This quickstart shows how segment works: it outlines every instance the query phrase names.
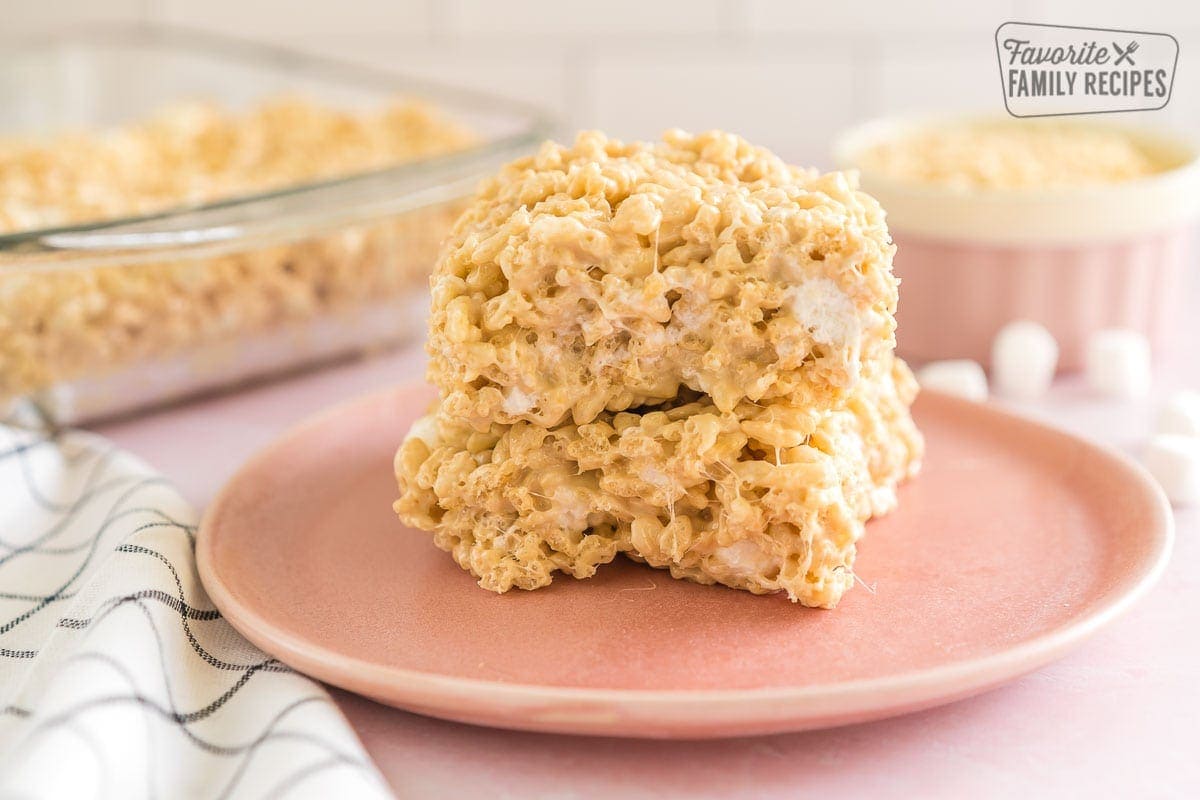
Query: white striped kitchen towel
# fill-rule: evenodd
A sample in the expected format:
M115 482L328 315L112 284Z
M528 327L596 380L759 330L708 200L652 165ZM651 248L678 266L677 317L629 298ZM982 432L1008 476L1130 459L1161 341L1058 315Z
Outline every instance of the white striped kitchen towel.
M94 435L74 431L50 435L16 425L0 422L0 798L278 798L387 798L390 793L323 687L262 653L236 633L213 607L197 577L193 554L196 514L167 481L142 462Z

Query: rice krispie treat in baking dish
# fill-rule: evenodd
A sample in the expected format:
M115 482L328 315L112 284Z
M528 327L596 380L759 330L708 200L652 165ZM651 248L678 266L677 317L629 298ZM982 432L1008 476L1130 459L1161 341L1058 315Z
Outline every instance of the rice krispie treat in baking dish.
M868 518L894 507L896 484L917 469L923 444L908 412L917 388L906 366L892 355L897 283L890 270L892 251L881 209L846 176L800 170L730 134L669 132L658 144L625 144L585 132L571 148L550 144L485 183L445 244L433 280L429 378L440 389L440 402L411 431L396 456L400 519L426 531L488 590L545 587L558 570L583 579L621 552L686 579L764 593L782 591L804 605L832 607L853 583L854 548Z
M45 390L56 383L110 374L139 361L193 354L206 345L240 340L331 314L349 314L384 300L403 298L421 287L437 255L440 242L463 206L455 202L234 248L222 253L178 251L168 261L110 254L83 268L70 251L35 256L0 253L0 401ZM0 235L148 214L345 176L467 149L476 137L434 109L401 99L373 111L346 110L296 98L278 98L238 112L206 103L182 103L164 108L151 117L105 131L62 134L47 140L0 138ZM205 355L188 362L192 371L220 375L226 364Z

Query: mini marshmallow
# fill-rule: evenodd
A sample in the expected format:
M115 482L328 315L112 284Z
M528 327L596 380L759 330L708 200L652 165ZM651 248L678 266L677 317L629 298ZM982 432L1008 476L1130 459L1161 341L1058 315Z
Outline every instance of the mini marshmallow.
M409 431L405 437L405 441L412 438L420 438L429 448L434 448L438 445L439 439L439 435L434 414L428 414L417 419L411 426Z
M988 388L987 379L983 369L979 363L968 359L958 359L931 362L920 369L917 373L918 382L921 387L950 394L974 401L981 402L988 399Z
M992 348L992 381L998 394L1020 400L1034 400L1046 393L1054 377L1057 366L1059 347L1052 334L1041 324L1028 320L1021 320L1008 323L995 337Z
M1086 368L1088 382L1095 391L1107 397L1130 399L1142 397L1149 391L1151 380L1151 358L1150 345L1146 337L1137 331L1126 329L1108 329L1094 333L1087 343Z
M1192 391L1181 391L1172 395L1160 411L1156 426L1156 432L1162 434L1176 434L1195 437L1200 437L1200 392Z
M1143 462L1149 471L1162 487L1170 501L1177 505L1200 505L1200 438L1169 434L1161 434L1152 438L1143 455Z

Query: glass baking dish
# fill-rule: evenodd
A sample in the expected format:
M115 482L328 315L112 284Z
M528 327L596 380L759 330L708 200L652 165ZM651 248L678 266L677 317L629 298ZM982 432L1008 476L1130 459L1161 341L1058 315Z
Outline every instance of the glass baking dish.
M43 136L66 130L103 130L145 117L183 99L204 98L236 112L277 96L295 96L340 109L373 109L400 98L422 101L472 134L471 143L453 152L367 171L227 197L204 204L171 206L150 215L0 234L0 406L30 399L53 424L70 424L118 414L413 339L423 327L429 275L440 242L477 181L500 164L528 151L551 132L551 123L540 111L491 96L201 33L143 26L105 27L10 43L0 49L0 138Z

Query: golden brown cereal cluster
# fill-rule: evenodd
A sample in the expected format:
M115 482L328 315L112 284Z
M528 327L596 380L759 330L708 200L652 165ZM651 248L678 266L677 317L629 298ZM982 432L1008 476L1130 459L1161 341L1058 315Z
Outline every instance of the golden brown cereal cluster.
M923 445L908 412L917 387L906 367L892 356L896 286L883 212L844 175L801 171L732 135L669 132L660 144L625 144L586 132L570 148L550 144L485 183L450 235L433 278L429 377L442 393L438 408L417 423L395 457L401 496L395 508L406 523L434 532L435 541L492 591L545 586L557 569L583 579L621 552L702 584L717 582L759 593L782 591L805 605L832 607L853 582L854 545L867 519L894 506L896 484L916 470Z
M160 262L117 261L89 268L32 269L28 256L0 258L0 400L36 391L57 381L101 374L142 358L165 356L205 343L229 340L268 328L393 297L420 286L436 258L439 244L462 206L454 204L235 252ZM401 103L377 113L349 113L295 100L272 102L239 116L205 105L176 106L147 121L106 133L63 136L46 143L0 141L0 233L158 211L168 207L263 191L289 184L357 172L464 147L472 140L463 131L424 107Z

